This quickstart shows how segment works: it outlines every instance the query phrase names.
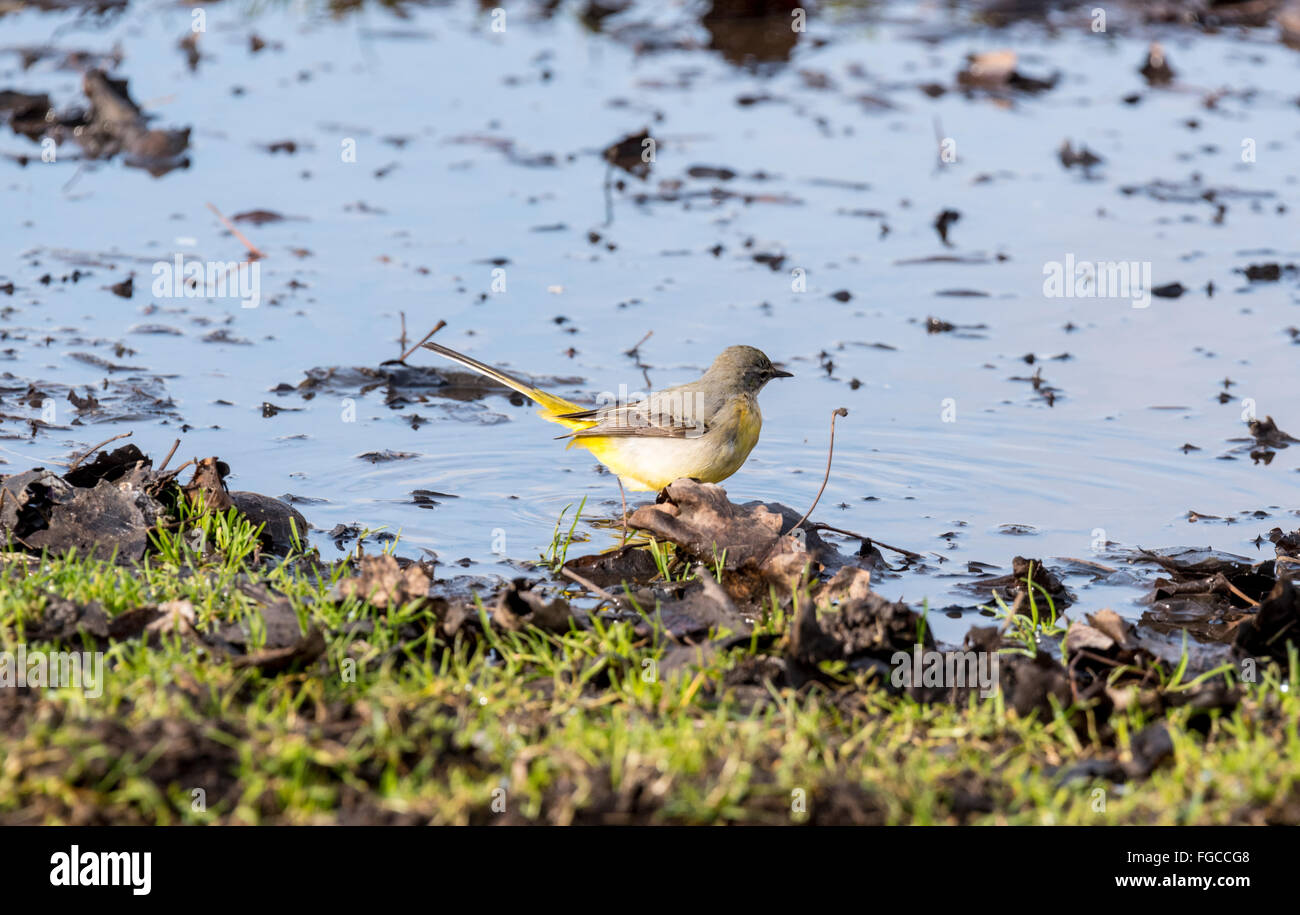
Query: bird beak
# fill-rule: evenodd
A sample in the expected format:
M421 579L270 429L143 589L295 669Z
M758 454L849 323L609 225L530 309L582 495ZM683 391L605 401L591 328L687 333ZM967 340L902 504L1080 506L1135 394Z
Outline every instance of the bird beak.
M787 378L794 377L793 373L780 369L774 367L771 376L773 378Z

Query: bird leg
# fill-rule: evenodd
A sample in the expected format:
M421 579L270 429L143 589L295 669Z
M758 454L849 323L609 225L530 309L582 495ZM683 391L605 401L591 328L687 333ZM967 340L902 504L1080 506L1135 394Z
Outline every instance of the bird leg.
M620 550L626 543L628 533L627 512L627 508L624 488L620 478L616 476L620 489L620 495L622 503L622 538L620 544Z

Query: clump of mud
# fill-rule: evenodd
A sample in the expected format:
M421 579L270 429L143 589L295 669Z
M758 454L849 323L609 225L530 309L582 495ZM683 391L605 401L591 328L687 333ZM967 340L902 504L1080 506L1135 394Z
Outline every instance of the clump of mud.
M261 548L269 554L285 555L292 549L296 537L305 543L309 526L300 513L276 499L249 492L229 491L224 481L231 468L214 457L187 462L170 471L158 467L134 445L128 444L110 452L100 451L92 462L76 458L62 474L41 466L0 478L0 540L14 548L33 554L60 555L75 551L79 555L131 564L142 559L152 550L151 536L160 526L178 528L183 524L182 506L200 506L209 511L223 512L234 508L261 527ZM193 466L192 479L183 485L177 481L182 471Z

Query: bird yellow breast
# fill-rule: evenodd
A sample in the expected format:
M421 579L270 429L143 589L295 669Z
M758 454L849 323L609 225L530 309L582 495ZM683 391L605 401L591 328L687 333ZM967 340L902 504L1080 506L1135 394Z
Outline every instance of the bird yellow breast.
M720 482L733 474L742 466L759 439L762 421L757 405L749 398L738 398L721 410L711 421L709 431L703 435L683 438L651 437L597 437L578 439L573 443L589 450L595 458L620 477L625 487L634 491L658 491L681 477L692 477L705 482Z
M756 403L740 400L736 406L738 431L737 440L738 444L743 447L744 456L748 457L748 454L757 443L761 430L762 419Z

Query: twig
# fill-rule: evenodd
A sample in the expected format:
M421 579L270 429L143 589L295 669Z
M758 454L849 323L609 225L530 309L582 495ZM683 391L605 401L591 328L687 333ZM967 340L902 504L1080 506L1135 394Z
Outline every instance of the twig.
M399 350L405 347L408 340L407 334L405 312L403 311L399 311L401 322L401 332L399 340Z
M1258 607L1261 603L1257 600L1253 599L1244 593L1229 581L1227 581L1225 576L1225 581L1230 591L1248 603L1251 607Z
M231 233L247 247L251 255L253 260L263 259L266 255L259 249L211 203L209 201L206 205Z
M629 350L625 351L625 355L632 357L635 359L639 357L639 348L653 336L654 331L652 330L647 332L641 340Z
M180 439L178 437L174 442L171 448L155 472L160 473L165 469L168 463L176 451L180 443Z
M858 533L826 524L822 522L814 522L810 527L814 530L823 530L841 534L859 540L870 543L874 546L886 549L913 560L921 560L926 558L921 554L901 548L895 547Z
M72 176L62 187L62 192L67 192L77 181L82 175L85 168L85 163L81 162Z
M167 472L170 479L175 479L184 470L189 466L197 463L196 459L191 458L172 470Z
M232 262L226 267L217 281L219 283L232 273L238 274L242 268L249 266L259 259L251 256L247 261ZM198 289L200 281L204 283L206 289L207 281L205 276L195 276L184 281L191 288Z
M79 456L69 465L68 472L76 469L80 464L83 461L92 454L98 451L106 445L118 440L129 437L134 433L129 431L114 436L100 443Z
M566 567L561 567L561 573L588 590L617 605L619 604L619 599L608 591L600 587L577 573Z
M1117 570L1103 564L1088 560L1075 557L1062 557L1067 561L1077 563L1097 570L1108 574L1113 573Z
M627 510L625 491L620 477L616 476L619 486L622 505L622 531L620 545L620 549L626 545L628 535Z
M833 455L835 424L836 418L847 416L848 412L846 408L840 407L833 411L831 419L827 466L822 484L812 504L808 510L790 530L796 530L803 524L815 509L828 483Z
M401 355L395 362L399 363L403 363L407 357L408 357L418 349L435 334L447 325L444 320L439 320L435 327L429 332L416 344Z
M641 346L653 336L654 331L650 329L642 339L630 349L625 351L625 355L633 358L635 365L642 370L647 389L653 388L648 373L648 365L642 362L639 351Z

